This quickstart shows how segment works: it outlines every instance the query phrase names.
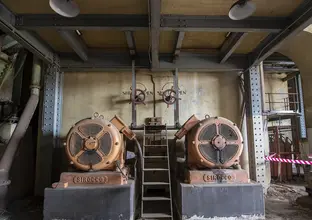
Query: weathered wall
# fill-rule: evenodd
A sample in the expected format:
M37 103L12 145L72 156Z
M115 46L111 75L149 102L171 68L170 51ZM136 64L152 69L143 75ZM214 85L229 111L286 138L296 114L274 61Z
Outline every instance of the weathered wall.
M61 135L65 136L72 125L84 118L89 117L96 111L102 113L108 120L116 114L122 118L127 124L131 124L131 107L128 94L122 94L130 90L131 82L131 73L127 72L111 72L107 73L65 73L63 96L63 121ZM186 92L181 98L180 107L180 124L184 123L192 114L196 114L199 118L204 118L205 114L213 116L223 116L238 123L240 117L238 99L238 84L237 75L232 73L179 73L179 83L180 89ZM173 126L173 105L168 108L166 104L160 101L161 97L156 93L156 116L162 116L164 122ZM137 121L138 125L143 124L146 117L153 117L153 95L147 96L146 105L140 105L137 109ZM161 90L166 83L173 82L172 73L169 72L165 73L153 73L155 84L156 92ZM148 91L153 91L153 86L150 73L142 72L137 72L137 82L142 83L146 86ZM171 88L172 84L168 84L164 89ZM140 84L137 88L143 88Z
M312 80L312 76L311 72L312 68L312 58L311 54L312 48L312 43L311 45L312 39L311 28L309 28L304 31L300 33L295 37L287 41L280 50L279 52L287 56L294 61L299 68L301 74L302 82L305 111L306 124L308 133L308 141L303 143L303 147L302 151L305 152L302 159L307 159L307 154L310 154L312 151L312 109L312 89L311 84Z

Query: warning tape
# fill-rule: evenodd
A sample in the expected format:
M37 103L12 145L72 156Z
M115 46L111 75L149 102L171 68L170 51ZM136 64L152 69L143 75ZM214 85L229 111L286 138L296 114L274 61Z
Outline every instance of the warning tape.
M277 154L274 154L270 156L266 156L265 159L265 160L270 161L278 162L287 163L299 164L308 165L312 165L312 161L296 160L291 159L277 158L272 156L274 156Z

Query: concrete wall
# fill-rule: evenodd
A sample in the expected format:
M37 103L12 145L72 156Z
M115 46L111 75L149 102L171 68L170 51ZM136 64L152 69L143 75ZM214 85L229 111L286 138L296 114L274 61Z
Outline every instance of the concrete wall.
M122 118L127 124L131 125L131 105L129 99L129 94L123 94L123 92L129 92L131 84L131 73L127 72L111 72L107 73L65 73L63 96L63 121L61 135L65 136L73 124L82 119L91 116L95 112L102 113L108 120L116 114ZM222 116L228 118L236 123L240 121L238 89L238 78L236 74L230 73L179 73L179 88L187 94L181 95L180 108L180 124L184 123L192 114L196 114L199 118L203 118L207 113L211 116ZM161 101L161 96L156 93L156 116L163 117L163 121L169 125L173 125L173 106L167 107L167 105ZM139 105L137 109L137 125L144 124L144 119L148 117L153 117L153 95L147 95L146 105ZM172 82L173 80L171 71L166 73L153 73L156 91L161 91L163 86L168 82ZM137 76L137 82L145 85L148 91L153 91L153 86L150 73L138 71ZM172 88L172 84L168 84L164 89ZM137 88L144 88L141 84Z
M309 28L299 34L295 37L287 41L280 50L279 52L287 56L294 61L299 68L301 75L302 80L303 94L305 110L306 124L308 132L308 140L303 143L303 147L302 151L305 152L302 159L307 159L307 154L312 154L312 93L312 88L311 84L312 80L312 73L311 75L312 67L312 58L311 54L312 48L312 43L311 45L312 39L311 28Z

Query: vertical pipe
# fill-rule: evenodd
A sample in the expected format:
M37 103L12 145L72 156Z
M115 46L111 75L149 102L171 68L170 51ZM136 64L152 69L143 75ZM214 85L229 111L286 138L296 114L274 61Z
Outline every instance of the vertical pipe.
M239 104L240 102L242 106L240 110L242 112L241 116L242 118L241 122L240 127L242 133L243 139L244 144L243 151L240 158L240 164L242 168L242 169L246 170L248 174L248 179L249 177L249 162L248 143L247 122L246 113L246 97L245 97L243 85L242 86L241 81L239 81L240 87L239 100ZM240 79L238 80L242 80L244 79Z
M132 60L132 98L131 96L132 102L131 101L132 105L132 123L131 127L136 127L137 125L137 118L136 105L135 101L136 95L136 79L135 64L135 60Z
M21 140L24 136L39 102L40 83L41 77L41 65L40 60L34 57L32 74L31 89L31 94L23 112L17 125L7 146L3 156L0 162L0 171L7 173L9 172L13 162L14 156L17 150L19 144Z
M261 62L260 65L260 82L261 90L262 98L261 96L262 108L262 113L264 113L265 109L265 100L264 102L265 96L265 88L264 77L264 73L263 62Z
M176 102L174 104L174 125L177 127L181 126L180 125L179 120L179 94L178 77L178 70L177 67L173 73L174 77L173 82L174 80L174 89L176 92Z

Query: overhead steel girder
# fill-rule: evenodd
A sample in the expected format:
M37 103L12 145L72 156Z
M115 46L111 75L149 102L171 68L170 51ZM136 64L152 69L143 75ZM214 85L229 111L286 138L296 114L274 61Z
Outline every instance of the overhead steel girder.
M58 31L60 35L67 43L77 54L83 61L87 61L88 59L88 51L87 47L82 39L77 34L75 31L67 30L60 30Z
M146 0L149 1L149 10L151 21L150 20L151 26L150 30L151 48L151 57L152 69L157 69L159 66L159 55L160 35L160 30L161 4L161 0Z
M22 30L17 30L15 27L16 18L14 14L1 3L0 4L0 29L5 32L15 40L25 47L27 49L33 53L39 58L43 60L45 62L50 64L54 63L55 58L55 54L53 50L46 44L39 39L35 34L28 31Z
M134 57L135 56L137 52L136 51L136 46L134 36L132 31L125 31L125 38L126 36L127 43L129 50L130 56Z
M183 41L185 34L185 32L179 31L181 32L177 32L177 37L175 49L173 56L173 62L177 62L176 61L178 58L181 51Z
M114 29L124 31L147 30L149 22L148 15L118 15L88 14L90 15L83 14L73 18L68 18L53 14L18 14L16 17L16 27L23 29L31 29L46 28L79 30L90 29ZM163 30L190 31L200 31L223 32L267 32L276 33L283 29L287 23L287 18L263 17L253 17L240 21L234 21L228 18L228 16L205 16L183 15L160 15L160 29Z
M247 33L238 32L236 33L231 33L227 39L225 41L222 46L220 51L221 53L221 59L220 63L225 63L234 52L243 40L247 35Z
M305 0L302 4L293 14L288 21L283 30L278 33L270 34L264 39L250 55L250 64L249 68L253 66L258 64L266 59L281 47L284 42L289 39L295 36L304 29L312 23L312 0Z
M172 63L172 54L160 54L159 59L159 67L154 71L174 71L177 67L180 71L184 71L214 72L238 72L244 70L248 64L246 55L232 55L225 64L220 64L218 54L201 54L197 53L181 52L178 60L174 63ZM60 54L61 58L61 69L65 72L79 72L92 71L96 72L105 71L127 70L131 70L131 58L128 53L106 53L99 51L90 51L88 61L84 62L79 59L75 53L66 53ZM135 62L137 68L146 69L150 69L150 63L148 53L143 54L137 54Z

